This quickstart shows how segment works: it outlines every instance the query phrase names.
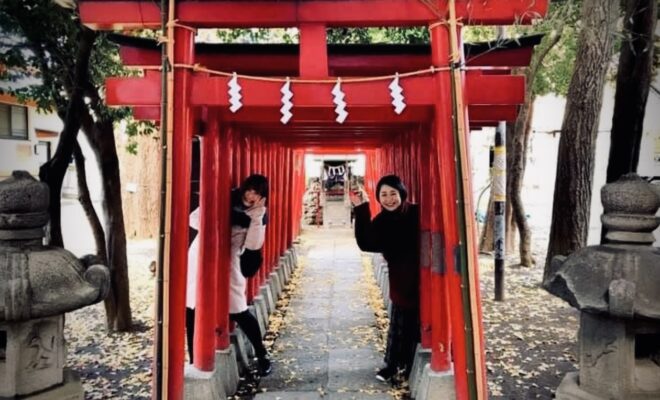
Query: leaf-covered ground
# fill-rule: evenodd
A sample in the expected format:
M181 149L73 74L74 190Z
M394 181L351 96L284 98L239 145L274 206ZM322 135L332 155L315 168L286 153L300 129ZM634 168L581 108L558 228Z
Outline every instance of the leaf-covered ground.
M531 268L506 267L506 302L493 302L493 268L491 258L481 256L481 281L489 386L492 399L550 399L565 373L576 369L576 354L577 312L562 301L550 295L540 288L542 267ZM151 374L153 343L153 314L155 282L148 267L156 252L151 242L131 243L129 257L132 307L136 331L129 333L107 333L104 324L104 311L102 303L67 314L65 333L68 344L67 365L81 375L86 399L151 399ZM276 344L278 331L286 324L286 307L292 293L300 283L302 268L294 277L287 293L278 303L282 310L271 317L271 328L265 339L269 346ZM365 285L365 292L377 313L378 327L383 333L387 328L387 323L376 298L379 289ZM249 377L244 380L238 398L248 398L259 390L257 380Z
M530 268L507 266L505 283L506 297L504 302L494 302L493 263L489 257L481 257L481 269L480 273L484 326L486 341L486 358L489 388L492 399L552 399L557 387L566 373L577 369L576 353L577 349L578 312L563 301L551 295L540 287L543 271L541 266Z
M105 327L105 313L103 303L98 304L65 314L65 338L67 342L67 366L80 374L85 394L85 399L129 399L134 400L151 399L151 389L155 292L156 281L149 269L149 264L155 257L155 244L151 242L136 242L129 246L129 266L130 290L134 331L126 333L108 333Z

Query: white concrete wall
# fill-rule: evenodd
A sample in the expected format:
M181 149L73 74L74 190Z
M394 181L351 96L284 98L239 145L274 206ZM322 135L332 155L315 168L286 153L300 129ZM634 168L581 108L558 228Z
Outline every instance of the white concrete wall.
M555 96L543 96L536 100L532 128L534 132L531 138L526 172L523 187L523 200L530 225L537 235L536 240L548 241L551 219L559 138L559 134L551 134L561 129L566 100ZM600 240L601 221L600 216L603 212L600 196L600 189L605 183L610 144L610 133L612 122L615 89L614 82L606 84L603 99L603 104L597 137L589 237L588 244L597 244ZM660 96L651 90L648 98L638 170L638 174L644 176L660 176L660 100ZM475 202L480 190L486 185L488 178L488 148L493 142L494 130L474 131L471 135L471 144ZM486 191L479 206L482 210L487 206L488 194ZM656 237L656 246L660 245L660 229L655 231ZM655 80L654 86L660 87L660 77Z
M28 140L20 140L0 139L0 180L10 175L13 170L26 170L38 179L40 160L37 147L39 140L51 142L51 156L55 152L59 137L44 139L37 139L36 134L37 129L61 133L64 124L55 113L38 113L35 107L28 107ZM81 206L77 200L77 184L75 168L72 162L64 179L62 191L64 199L62 203L62 229L65 247L79 256L94 252L92 233ZM101 193L101 180L95 158L84 135L80 133L78 137L82 149L86 159L87 180L91 196L102 223L104 223L100 208Z

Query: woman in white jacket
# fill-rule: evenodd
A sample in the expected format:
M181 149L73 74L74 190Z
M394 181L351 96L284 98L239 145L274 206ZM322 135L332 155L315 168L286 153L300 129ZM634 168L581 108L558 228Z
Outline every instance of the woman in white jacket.
M233 189L231 193L231 263L230 274L229 315L231 320L235 321L248 338L253 346L258 360L258 371L263 376L268 375L272 369L268 354L262 341L262 337L257 320L248 310L246 291L247 287L247 278L243 275L246 268L256 272L262 261L261 252L265 237L265 229L267 218L265 205L268 194L268 181L264 176L255 174L248 177L239 188ZM196 236L189 249L186 309L186 325L190 362L193 363L194 312L196 296L199 244L199 236ZM190 214L190 227L199 231L200 219L199 207Z
M195 311L196 293L198 265L199 247L199 237L198 233L200 225L200 210L198 206L189 216L189 226L197 232L190 232L190 235L195 235L193 240L189 247L188 258L187 284L186 299L186 331L189 359L190 363L193 364L193 349L194 327Z
M250 277L262 263L261 250L265 237L265 228L267 221L266 209L265 205L268 194L268 179L262 175L254 174L245 179L240 187L231 191L231 256L229 312L231 321L235 321L248 338L253 346L258 360L258 369L261 376L269 375L272 369L270 359L262 341L262 337L257 320L248 310L246 293L247 285L246 272Z

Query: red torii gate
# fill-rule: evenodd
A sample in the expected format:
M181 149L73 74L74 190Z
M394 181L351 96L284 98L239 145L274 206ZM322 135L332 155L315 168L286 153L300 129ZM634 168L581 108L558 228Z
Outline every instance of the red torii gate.
M162 125L170 138L171 166L166 179L172 184L165 208L165 283L164 322L159 331L164 336L157 346L165 346L163 365L154 374L165 382L162 398L182 399L184 352L184 317L190 181L191 140L194 133L202 134L201 257L195 344L195 367L205 371L214 370L214 350L228 348L228 190L251 172L263 172L272 180L271 221L267 236L264 267L250 283L248 296L252 298L299 232L302 194L304 190L303 156L305 152L361 152L367 155L367 183L371 188L382 173L397 172L411 186L411 199L422 204L422 346L432 351L431 369L438 372L454 370L456 399L487 398L478 285L473 245L474 233L469 224L471 206L468 176L456 181L470 165L460 141L467 139L465 130L457 132L453 123L466 124L469 113L471 126L491 125L500 120L513 120L524 95L524 78L510 75L510 68L528 64L530 51L520 47L466 59L466 69L452 56L452 30L447 20L452 0L423 1L407 0L213 1L169 1L169 63L173 70L168 83L176 94ZM107 104L133 107L137 118L159 120L163 96L159 51L137 40L124 42L120 55L126 65L144 69L143 77L107 78ZM431 34L431 54L406 54L403 48L390 54L380 54L367 49L347 54L326 45L326 27L409 26L428 26ZM219 46L195 46L193 28L287 27L299 27L301 41L295 52L267 54L278 46L256 47L239 55ZM95 30L161 28L161 9L153 1L80 1L81 21ZM455 15L463 24L495 24L526 23L547 13L547 0L456 0ZM330 90L337 76L359 77L427 69L430 64L434 68L400 79L408 108L400 115L393 114L388 85L381 80L344 80L343 87L350 115L343 125L336 123ZM230 100L226 88L231 77L219 74L217 70L275 78L271 80L241 77L243 109L236 113L229 112ZM287 125L279 124L283 76L294 76L294 116ZM457 76L452 87L454 67L464 71Z

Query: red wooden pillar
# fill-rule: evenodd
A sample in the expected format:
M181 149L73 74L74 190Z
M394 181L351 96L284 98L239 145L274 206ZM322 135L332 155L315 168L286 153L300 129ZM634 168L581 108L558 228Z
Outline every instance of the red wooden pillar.
M273 196L275 188L276 182L273 181L273 177L267 174L264 175L268 178L268 187L269 191L268 196L268 225L272 225L275 223L274 210L277 204ZM259 269L259 273L255 277L255 294L257 293L262 284L267 278L270 271L270 266L271 264L267 258L265 258L264 265ZM261 159L262 149L262 140L257 140L253 149L255 163L254 167L255 171L264 171L259 163ZM271 240L272 232L272 228L267 226L268 232L265 240Z
M292 173L291 174L293 160L291 156L291 147L285 147L285 159L283 167L284 167L287 184L284 188L285 192L285 197L284 204L288 211L285 220L285 248L287 249L291 247L292 243L292 225L293 217L297 212L297 204L294 203L293 192L295 183Z
M194 349L194 366L203 371L210 371L214 370L215 350L216 307L218 253L219 243L219 227L217 223L218 209L218 203L217 199L218 189L219 147L219 126L216 112L211 112L208 116L207 122L208 130L202 138L201 144L200 215L200 228L199 235L200 239L199 260L197 279Z
M292 221L292 241L299 235L301 227L301 221L303 210L303 203L302 199L305 189L306 184L305 179L304 152L300 150L292 150L293 154L293 172L294 180L296 183L296 191L294 192L294 196L296 203L295 209L296 213L294 218Z
M216 348L221 350L228 349L230 344L229 302L231 257L231 225L229 212L231 205L230 194L232 186L232 176L233 172L232 163L233 155L238 152L233 150L233 128L221 129L222 134L219 139L218 148L218 158L217 197L218 211L215 219L218 230L217 279L217 294L216 321L217 325Z
M167 387L168 399L179 400L183 398L183 376L185 353L185 310L190 202L192 135L192 114L189 102L192 73L187 69L177 68L174 72L174 95L172 154L171 217L169 258L168 297L168 305L167 309L169 326L165 327L168 333L167 342L168 349L167 356ZM187 29L175 28L174 58L172 64L192 64L194 60L194 33Z
M451 352L454 368L457 399L464 399L467 395L467 384L464 323L462 302L460 273L457 258L460 253L458 231L457 211L455 147L453 129L452 106L450 71L441 71L436 74L436 84L435 127L433 131L438 165L438 181L441 201L444 260L440 265L439 271L434 271L433 284L438 290L433 289L434 297L432 301L434 313L439 314L434 310L443 310L443 302L442 293L446 294L448 301L444 302L449 307L451 323L446 322L444 314L433 327L433 335L442 341L433 342L431 368L436 371L448 370L449 366L448 346L443 341L451 336ZM443 68L449 66L449 33L447 25L436 25L430 29L433 65ZM447 332L451 327L451 335Z
M269 219L270 228L269 229L269 253L272 261L270 262L274 263L278 256L278 242L277 238L278 228L278 218L280 210L278 192L280 183L279 183L276 165L276 153L277 151L275 142L270 142L268 148L268 164L267 166L269 179L271 183L270 187L271 203L271 211Z
M232 187L237 187L240 185L242 177L242 167L243 163L244 151L242 144L243 137L240 131L232 127L233 136L232 147L233 158L232 179Z
M299 67L299 73L301 77L310 78L322 78L328 76L328 64L326 38L326 28L324 24L314 24L304 23L299 25L299 40L300 44Z
M432 250L431 229L434 218L434 195L438 195L432 189L432 185L435 185L432 179L432 171L430 142L430 138L426 134L425 139L425 144L418 160L420 166L419 171L423 171L420 178L420 249L420 316L421 344L423 348L427 349L431 348L432 339L431 336L432 331L431 314L431 260Z
M278 164L277 172L279 179L278 195L279 211L277 220L278 224L277 240L278 246L278 256L283 254L286 249L285 242L286 244L285 231L285 214L289 213L290 210L285 202L285 197L286 187L290 184L285 178L285 167L284 148L282 145L278 145L277 152L277 166Z

